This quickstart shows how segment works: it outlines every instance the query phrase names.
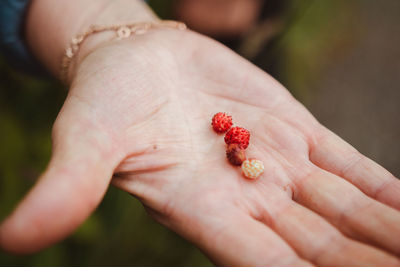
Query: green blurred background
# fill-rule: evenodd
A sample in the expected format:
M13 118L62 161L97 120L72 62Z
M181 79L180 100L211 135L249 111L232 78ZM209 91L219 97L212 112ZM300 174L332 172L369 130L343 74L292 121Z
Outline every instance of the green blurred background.
M259 26L241 40L227 43L234 49L270 73L291 90L293 94L309 108L321 122L348 141L365 154L381 164L397 176L400 176L400 123L400 0L354 0L296 1L282 2L261 22ZM0 266L199 266L213 266L210 262L192 245L150 219L138 201L129 195L111 187L96 212L68 239L42 252L29 256L12 256L0 252ZM33 184L46 165L50 155L51 147L50 133L52 124L67 92L55 81L33 79L13 71L1 59L0 69L0 220L4 218ZM162 17L169 18L171 13L169 6L171 1L154 0L150 3Z

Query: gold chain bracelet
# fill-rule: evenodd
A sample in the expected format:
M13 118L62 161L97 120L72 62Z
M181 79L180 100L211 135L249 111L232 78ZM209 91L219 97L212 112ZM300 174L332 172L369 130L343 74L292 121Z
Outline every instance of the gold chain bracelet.
M124 39L134 35L138 35L146 33L148 30L161 27L170 28L181 30L185 30L187 28L185 24L181 22L169 20L163 20L165 21L153 22L140 22L123 24L119 24L104 26L94 25L90 26L86 32L77 35L72 38L70 44L65 50L64 55L62 59L61 66L60 77L63 82L67 82L69 75L69 70L71 63L79 51L80 47L85 40L90 36L97 33L108 31L115 31L115 39Z

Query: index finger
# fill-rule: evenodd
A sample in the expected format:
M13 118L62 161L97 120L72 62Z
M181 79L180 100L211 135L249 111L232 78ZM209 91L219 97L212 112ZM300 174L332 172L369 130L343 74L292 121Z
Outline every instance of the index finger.
M379 201L396 209L400 210L400 180L378 164L363 155L350 145L332 132L324 128L320 136L311 147L309 156L311 161L318 166L345 179L357 187L367 195Z

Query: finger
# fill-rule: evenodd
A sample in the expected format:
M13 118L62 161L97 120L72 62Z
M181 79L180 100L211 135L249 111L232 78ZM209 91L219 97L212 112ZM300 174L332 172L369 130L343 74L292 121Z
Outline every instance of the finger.
M312 266L299 258L290 246L271 230L260 222L252 218L248 213L240 212L234 200L224 197L222 202L218 194L207 194L208 190L202 190L201 197L190 196L183 206L175 203L170 199L163 201L154 201L161 191L157 188L147 186L137 179L131 179L115 176L112 184L139 198L152 218L171 229L195 244L212 259L217 266ZM146 180L151 181L152 175L148 175ZM202 187L198 183L196 187ZM146 192L146 198L142 192Z
M314 164L347 180L356 186L367 195L381 202L400 210L400 180L396 179L393 175L373 161L364 156L351 146L333 133L328 130L324 130L323 136L316 141L315 145L311 148L310 159Z
M333 226L324 219L315 213L291 200L284 191L278 192L268 192L266 198L264 210L260 219L269 226L296 250L299 256L319 266L396 266L400 265L400 260L389 254L375 248L350 239L346 237ZM275 196L281 195L280 199Z
M217 266L312 266L311 264L299 258L292 248L270 229L258 221L251 218L249 214L242 212L219 212L215 214L209 213L207 215L203 214L193 221L184 221L185 225L180 225L168 226L174 229L180 229L176 231L195 244L208 255Z
M3 249L16 253L31 253L39 250L65 237L83 222L95 208L103 197L111 177L114 163L106 149L108 141L100 135L88 121L84 123L69 114L63 114L57 122L54 128L54 141L53 154L47 169L36 184L8 218L3 222L0 228L0 244Z
M353 185L335 175L315 167L308 176L296 181L296 187L294 195L294 200L316 212L324 217L347 235L356 239L376 245L386 249L396 254L400 254L400 239L396 237L400 236L400 212L372 199L368 197L360 191Z

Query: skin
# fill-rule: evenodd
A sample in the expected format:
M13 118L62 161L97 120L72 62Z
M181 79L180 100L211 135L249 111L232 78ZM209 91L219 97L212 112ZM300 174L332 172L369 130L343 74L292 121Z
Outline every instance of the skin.
M238 37L241 35L246 34L250 28L254 26L260 12L263 0L179 0L175 6L174 4L174 12L178 19L186 22L191 29L213 37L227 38Z
M153 218L197 245L218 266L400 266L400 182L385 169L363 156L348 144L324 127L281 85L267 74L219 43L195 32L164 29L157 29L131 39L93 42L82 48L82 52L73 69L69 94L53 127L53 154L48 167L34 187L0 228L0 243L2 248L12 253L33 253L66 237L90 215L99 203L110 183L140 199ZM256 181L245 179L238 168L231 165L226 161L223 135L215 134L210 125L211 117L221 110L233 116L234 123L249 130L252 134L246 155L264 161L265 173ZM44 63L51 67L52 58Z

